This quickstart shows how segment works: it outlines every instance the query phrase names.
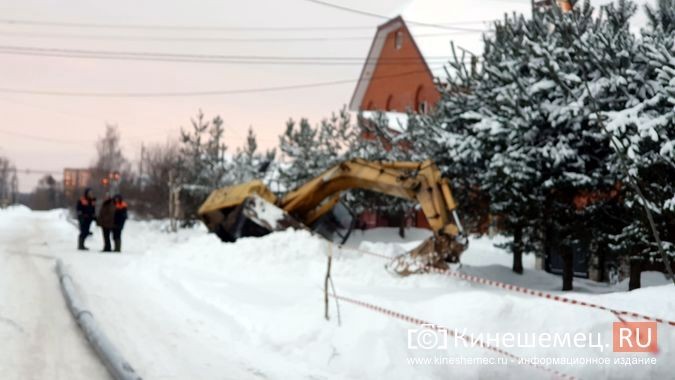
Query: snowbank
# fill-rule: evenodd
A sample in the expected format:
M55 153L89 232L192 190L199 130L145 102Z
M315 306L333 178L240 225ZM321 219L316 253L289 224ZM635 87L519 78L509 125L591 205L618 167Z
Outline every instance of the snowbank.
M495 358L500 356L482 348L454 346L442 351L421 351L407 345L416 327L378 313L341 302L342 327L337 326L335 304L331 303L331 321L323 320L323 282L329 244L305 231L285 231L258 238L245 238L233 243L223 243L200 227L173 234L165 232L163 223L130 221L124 233L125 255L74 252L75 230L57 214L33 213L31 217L49 239L46 246L38 239L30 243L31 253L57 253L68 263L86 300L113 342L131 359L142 377L169 379L198 378L239 378L438 379L453 375L463 378L521 377L550 378L549 374L523 365L422 365L409 362L411 358L432 358L436 356ZM611 346L612 323L617 320L611 313L568 305L434 274L398 278L385 271L383 260L347 249L335 252L332 274L338 294L352 297L471 334L528 333L594 333ZM656 286L629 292L576 279L577 292L565 293L568 297L675 320L675 286ZM523 277L510 273L510 256L492 246L490 239L473 239L463 259L461 271L558 293L561 278L529 268ZM675 330L661 326L656 365L644 366L593 365L585 366L556 365L555 369L579 377L628 378L669 377L675 339ZM381 229L355 233L350 245L392 256L416 242L398 238L394 230ZM608 348L522 347L506 350L522 357L620 357ZM412 230L408 236L413 239L426 238L424 230ZM97 232L89 246L99 245ZM525 256L526 267L531 268L531 258ZM628 358L645 354L620 354Z

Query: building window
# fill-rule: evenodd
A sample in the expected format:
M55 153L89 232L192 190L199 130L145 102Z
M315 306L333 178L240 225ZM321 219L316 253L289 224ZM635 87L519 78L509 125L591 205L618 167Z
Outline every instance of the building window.
M420 114L425 114L429 111L428 108L428 102L425 100L423 100L424 90L424 88L421 84L417 89L415 95L414 103L415 111Z
M392 110L393 102L393 95L389 95L386 102L385 109L386 111L390 111Z
M400 30L396 32L395 37L395 46L396 50L400 50L402 46L403 42L403 32Z
M418 104L418 112L421 114L427 114L428 112L428 105L427 101L423 101Z

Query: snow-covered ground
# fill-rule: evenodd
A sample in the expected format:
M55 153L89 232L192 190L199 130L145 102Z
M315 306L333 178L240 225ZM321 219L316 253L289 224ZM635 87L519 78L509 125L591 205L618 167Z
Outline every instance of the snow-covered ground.
M101 244L99 231L87 242L93 250L85 253L74 250L77 230L67 221L65 211L35 212L19 207L0 211L0 379L93 379L107 376L68 315L53 270L53 257L63 258L98 321L136 370L146 379L276 379L287 378L328 379L414 379L519 377L550 378L551 374L524 365L424 364L410 362L413 358L498 358L503 357L480 347L451 346L444 350L421 350L409 345L409 337L416 338L415 326L346 302L340 302L342 326L337 325L335 305L331 300L331 321L323 320L323 285L329 244L303 231L288 231L226 244L199 227L174 234L165 232L165 223L130 221L124 232L124 255L98 253ZM369 302L478 337L482 334L598 334L607 347L511 347L503 349L521 357L548 358L610 358L610 364L573 365L553 364L548 367L582 378L672 378L675 327L659 326L659 351L656 355L612 353L612 323L617 320L611 313L568 305L434 274L398 278L385 271L383 260L347 249L335 251L332 274L337 294ZM655 285L628 293L626 282L613 287L575 278L576 291L564 294L572 298L675 320L675 289L658 274L645 274L646 283ZM533 269L533 257L525 256L526 273L521 277L509 271L511 256L493 247L489 238L473 239L459 270L471 274L557 293L561 278ZM399 254L426 236L426 230L408 230L407 239L400 239L394 230L356 231L347 245L387 255ZM614 358L655 358L655 364L615 365Z

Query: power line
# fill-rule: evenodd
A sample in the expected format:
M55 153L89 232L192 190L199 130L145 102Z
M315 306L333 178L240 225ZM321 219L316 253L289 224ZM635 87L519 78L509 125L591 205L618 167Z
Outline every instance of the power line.
M273 61L254 61L232 60L202 60L176 59L156 57L134 57L112 56L81 55L63 54L47 54L24 52L0 51L0 54L5 54L31 56L66 58L75 58L107 60L138 61L170 62L179 63L193 63L216 64L226 64L265 65L288 66L359 66L363 63L353 62L336 62L286 61L275 62ZM417 63L409 62L394 63L392 62L383 62L384 65L398 65L407 66L414 65Z
M272 31L288 31L337 30L372 30L374 26L251 26L199 26L177 25L149 25L129 24L125 25L117 24L104 24L69 22L28 20L6 19L0 19L0 23L12 25L55 26L53 27L74 28L115 29L150 30L168 30L191 31L236 31L243 32ZM482 23L492 21L490 20L477 20L475 21L451 22L443 24L449 27L452 25L468 25Z
M27 175L34 174L41 174L39 175L50 174L61 175L63 174L63 170L60 171L56 170L52 170L23 168L19 169L20 168L16 168L17 175L18 174L23 174Z
M389 20L391 17L357 9L339 5L319 0L304 0L309 2L340 10L348 12L376 18ZM406 24L429 27L452 30L471 31L478 32L482 32L482 30L472 28L456 27L455 26L421 22L416 21L406 20Z
M66 54L48 53L38 53L14 51L4 51L0 50L0 54L65 58L76 58L106 60L139 61L167 62L182 63L219 64L240 64L251 65L304 66L360 66L364 63L358 62L342 62L308 61L266 61L224 60L186 59L154 57L150 56L146 57L105 56L99 55ZM418 63L409 61L407 62L380 62L384 65L413 66ZM449 61L446 59L439 63Z
M90 114L82 113L83 111L73 112L46 107L43 105L19 101L15 99L0 98L1 101L17 104L28 107L54 113L77 118L89 121L95 121L101 123L105 122L104 119ZM75 144L88 143L93 143L93 141L84 141L62 140L42 137L33 135L21 134L11 131L4 131L0 130L0 133L11 134L20 137L33 139L36 138L44 141L70 144L71 143ZM134 135L126 137L128 139L134 141L142 141L144 138L156 136L163 134L167 134L167 130L160 132L147 133L140 135ZM133 127L141 128L136 124L124 123Z
M330 36L308 37L274 37L270 38L248 37L183 37L161 36L131 36L109 35L82 35L51 33L47 34L43 33L18 32L12 32L0 31L0 35L28 38L65 39L102 40L139 41L170 42L198 42L202 43L245 42L310 42L315 41L319 42L372 40L374 36ZM481 33L478 31L458 31L454 32L416 34L414 38L430 38L464 34ZM488 30L484 30L483 32L488 32Z
M306 1L325 6L337 9L348 12L389 20L391 17L361 10L348 7L342 6L327 2L319 0L304 0ZM414 21L406 20L406 24L421 26L431 27L443 29L459 30L470 31L479 31L478 29L466 28L461 28L438 24L418 22ZM477 56L469 50L458 45L454 45L458 48L474 56ZM482 32L484 30L479 30Z
M22 133L0 129L0 133L1 133L18 137L26 138L34 140L49 142L65 144L76 144L91 143L88 141L82 141L66 140L46 137Z
M156 52L115 51L103 50L72 49L56 48L28 47L24 46L0 45L0 50L23 52L74 54L102 56L143 57L159 57L164 58L229 60L257 61L355 61L360 64L369 59L356 56L289 56L267 55L230 55L208 54L187 54ZM382 58L378 59L378 62L395 62L416 61L420 57L411 55L402 57ZM425 60L437 60L439 59L446 60L450 58L446 56L426 56Z
M292 66L303 65L308 66L346 66L355 65L360 66L366 63L377 63L383 65L397 65L402 66L419 64L419 57L379 58L378 60L358 57L343 57L279 56L239 56L217 55L138 52L107 51L91 50L43 48L8 46L0 46L0 54L48 57L93 59L102 60L145 61L191 63L230 64L261 65L281 65ZM441 64L449 61L450 57L432 56L423 58L427 62L433 64Z
M205 96L256 93L261 93L282 91L300 89L313 88L356 83L362 80L378 80L417 74L427 72L427 70L418 70L408 72L390 75L374 76L362 79L352 80L353 79L310 83L294 85L228 90L202 91L170 92L120 92L116 93L110 92L76 92L54 91L32 90L8 88L0 88L0 92L22 94L53 96L82 97L132 97L136 98L145 97L172 97L195 96Z

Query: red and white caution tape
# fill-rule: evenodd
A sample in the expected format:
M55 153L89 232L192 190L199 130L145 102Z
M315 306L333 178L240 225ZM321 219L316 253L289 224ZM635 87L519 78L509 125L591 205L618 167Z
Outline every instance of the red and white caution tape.
M618 316L627 316L656 322L672 326L675 326L675 322L638 313L629 311L619 310L592 303L573 299L562 296L555 295L541 291L493 280L449 270L449 269L430 268L430 271L446 275L481 284L497 287L508 290L522 293L563 303L575 305L583 307L593 308L610 312Z
M432 272L458 278L467 281L500 288L507 290L547 299L558 302L584 307L592 308L611 312L623 321L622 316L626 316L660 323L668 326L675 327L675 322L665 319L646 315L630 311L619 310L588 302L573 299L511 284L476 276L441 268L429 267L428 269ZM360 249L340 247L342 249L350 250L387 260L392 260L392 257L381 254Z
M430 328L447 334L452 337L457 337L471 344L473 347L478 346L485 349L507 357L516 361L549 373L563 379L575 379L575 377L564 373L557 370L533 363L502 349L488 344L482 341L460 333L453 329L430 323L424 320L401 313L379 306L366 302L342 296L331 294L330 296L338 300L353 304L412 324L422 325L426 328Z

